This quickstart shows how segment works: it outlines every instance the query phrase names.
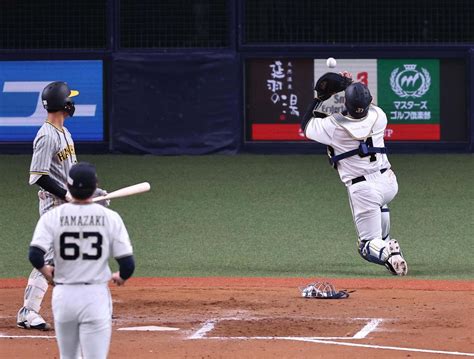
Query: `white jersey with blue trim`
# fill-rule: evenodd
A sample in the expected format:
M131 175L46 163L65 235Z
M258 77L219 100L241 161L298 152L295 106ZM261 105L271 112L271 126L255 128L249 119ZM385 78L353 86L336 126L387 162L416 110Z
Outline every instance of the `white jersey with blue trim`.
M370 105L368 115L360 119L355 119L349 116L345 116L341 119L337 119L333 116L329 116L324 118L317 118L313 117L306 126L305 133L307 138L332 147L334 150L334 155L339 155L343 153L357 149L360 145L360 141L365 141L371 138L373 147L385 147L384 139L384 135L387 124L387 119L386 115L382 109L374 105ZM379 171L386 168L387 169L391 167L386 154L377 153L377 154L365 157L361 157L356 155L340 160L337 164L339 175L342 181L346 186L350 185L352 179Z
M133 254L132 246L130 242L129 236L121 217L118 213L95 203L79 204L73 202L54 208L40 217L34 233L31 245L39 248L46 252L52 248L54 255L54 282L61 284L99 284L108 282L111 278L111 271L108 264L109 257L118 258L125 257Z

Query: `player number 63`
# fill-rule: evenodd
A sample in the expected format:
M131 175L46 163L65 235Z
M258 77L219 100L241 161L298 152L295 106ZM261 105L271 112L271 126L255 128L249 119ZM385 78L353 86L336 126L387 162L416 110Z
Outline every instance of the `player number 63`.
M97 232L82 232L82 237L80 232L63 232L60 237L60 255L62 259L67 260L75 260L80 257L81 251L79 246L75 241L79 239L84 240L92 240L91 245L92 249L95 249L95 252L86 252L82 253L82 260L96 260L100 258L102 254L102 246L103 238L101 234Z

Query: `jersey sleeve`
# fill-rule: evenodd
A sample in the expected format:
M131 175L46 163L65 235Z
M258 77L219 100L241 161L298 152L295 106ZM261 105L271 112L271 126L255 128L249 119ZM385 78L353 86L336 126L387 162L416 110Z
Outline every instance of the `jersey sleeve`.
M111 227L112 231L110 234L111 242L111 250L113 258L120 258L128 256L133 254L133 249L130 240L128 232L121 217L116 213L112 211L114 225Z
M305 136L309 139L313 140L326 145L331 145L335 130L336 126L332 120L331 121L332 115L324 118L312 118L305 128Z
M52 159L56 152L56 142L50 137L52 136L43 135L35 139L33 146L33 154L31 163L30 168L30 174L29 185L33 184L43 175L49 175Z
M51 215L52 211L50 211L41 216L36 226L30 246L38 247L39 248L46 252L53 246L53 231L51 227L50 221L53 219Z

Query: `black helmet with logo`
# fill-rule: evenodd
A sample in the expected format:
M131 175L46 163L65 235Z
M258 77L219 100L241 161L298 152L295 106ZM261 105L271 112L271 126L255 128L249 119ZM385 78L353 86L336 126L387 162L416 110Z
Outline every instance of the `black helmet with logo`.
M68 83L56 81L49 84L43 89L42 96L42 102L45 109L49 112L53 112L62 111L66 112L69 116L73 116L75 109L74 102L71 98L78 95L80 93L75 90L70 90L67 84Z
M345 105L348 112L352 117L357 118L361 118L366 116L370 105L372 101L372 97L368 88L363 83L357 82L348 86L345 91Z

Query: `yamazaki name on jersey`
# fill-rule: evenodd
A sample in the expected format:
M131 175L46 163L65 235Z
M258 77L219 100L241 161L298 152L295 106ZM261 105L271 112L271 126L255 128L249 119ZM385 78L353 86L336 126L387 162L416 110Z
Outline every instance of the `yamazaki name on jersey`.
M104 216L92 215L74 216L70 215L72 216L60 216L60 226L104 226L105 224L105 218Z
M61 162L65 160L70 156L73 154L75 154L75 150L73 145L68 145L68 146L59 152L57 154L58 158Z

